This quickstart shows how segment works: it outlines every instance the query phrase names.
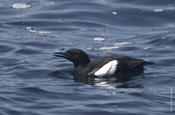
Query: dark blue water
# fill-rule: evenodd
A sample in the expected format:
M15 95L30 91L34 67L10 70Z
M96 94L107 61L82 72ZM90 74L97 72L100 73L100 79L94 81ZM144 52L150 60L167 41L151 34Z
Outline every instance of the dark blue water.
M0 115L90 115L174 115L175 107L175 42L175 0L83 0L1 0L0 3ZM79 82L73 81L73 65L66 60L52 56L53 52L58 51L66 50L73 47L80 48L87 52L93 58L109 55L117 53L155 62L155 65L146 66L143 75L140 75L125 83L128 87L114 88L122 83L112 83L100 82L94 86Z

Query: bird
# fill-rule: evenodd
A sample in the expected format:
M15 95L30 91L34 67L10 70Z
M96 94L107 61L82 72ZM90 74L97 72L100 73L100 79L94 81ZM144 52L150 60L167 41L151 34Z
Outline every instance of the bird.
M142 59L138 59L128 56L117 54L111 56L107 56L91 60L90 59L87 53L80 49L76 48L73 48L69 49L64 52L55 52L54 55L55 56L64 58L72 62L74 66L74 78L76 81L88 83L89 81L93 81L96 78L102 78L104 79L115 78L115 81L124 82L130 80L132 77L137 75L143 73L144 69L144 65L153 64L153 62L145 61Z

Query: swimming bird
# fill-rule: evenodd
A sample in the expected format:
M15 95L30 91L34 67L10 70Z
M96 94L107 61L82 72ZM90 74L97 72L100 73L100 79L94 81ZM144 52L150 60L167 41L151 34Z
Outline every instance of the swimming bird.
M143 66L148 64L152 64L152 62L148 62L141 59L138 59L131 57L117 54L112 56L107 56L97 59L91 61L88 55L83 50L75 48L73 48L63 52L55 52L53 56L62 57L72 62L74 66L74 79L77 81L85 82L89 82L89 80L91 80L95 78L107 78L105 79L112 78L117 78L114 80L118 81L122 81L120 82L126 81L132 78L132 77L141 73L143 73L144 68Z

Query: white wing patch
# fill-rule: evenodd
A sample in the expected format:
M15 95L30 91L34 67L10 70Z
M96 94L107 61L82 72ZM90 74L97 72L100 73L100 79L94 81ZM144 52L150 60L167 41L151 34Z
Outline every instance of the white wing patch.
M109 76L115 73L116 69L117 69L118 61L117 60L113 60L109 62L103 66L93 74L98 77Z

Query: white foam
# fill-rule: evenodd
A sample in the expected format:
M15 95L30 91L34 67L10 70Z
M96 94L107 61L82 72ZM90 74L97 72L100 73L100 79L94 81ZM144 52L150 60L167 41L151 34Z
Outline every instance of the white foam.
M109 47L101 47L100 50L109 50L118 49L120 47L118 46L111 46Z
M50 34L52 32L46 31L38 31L39 34Z
M105 40L105 38L99 37L95 37L94 40L100 42L106 41Z
M112 12L113 15L117 15L118 13L115 11Z
M16 3L12 5L12 8L19 9L25 9L31 7L31 5L24 3Z
M120 43L116 43L112 46L106 47L102 47L99 49L104 50L110 50L117 49L124 45L128 45L132 43L128 42L118 42Z
M43 35L50 34L52 32L46 31L38 31L31 27L26 27L26 30L32 33L37 33Z
M159 13L159 12L163 12L163 9L154 9L154 12Z
M147 50L152 48L151 47L146 47L143 49Z
M37 33L36 29L35 31L34 28L30 27L26 27L26 30L32 33Z
M117 46L120 46L132 44L129 42L121 42L120 43L116 43L113 45Z

